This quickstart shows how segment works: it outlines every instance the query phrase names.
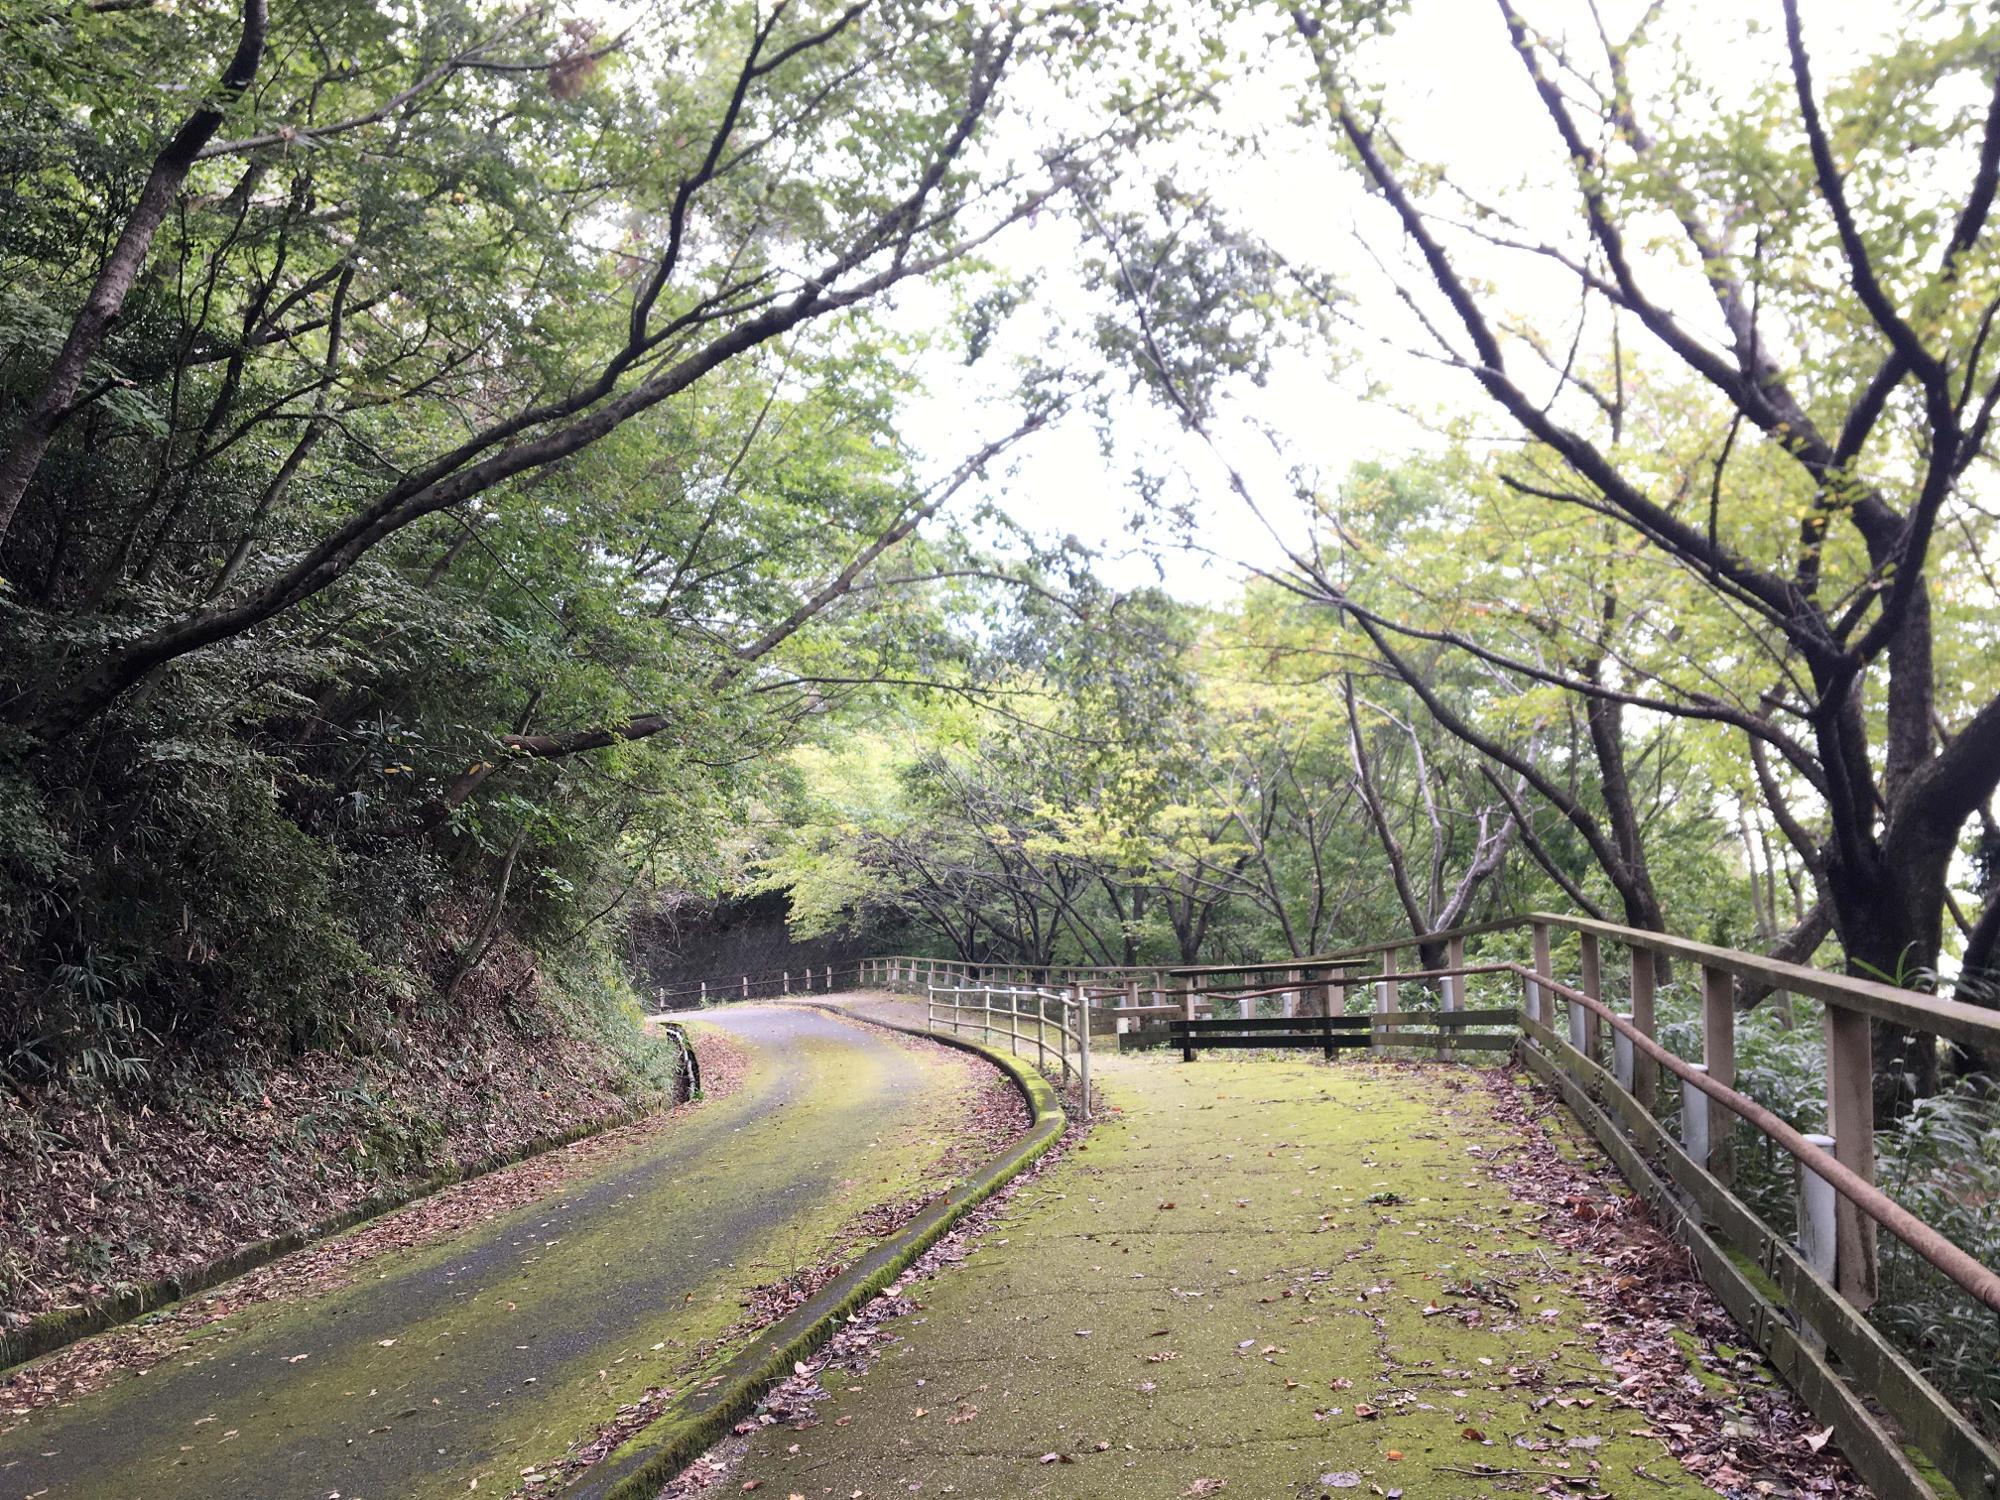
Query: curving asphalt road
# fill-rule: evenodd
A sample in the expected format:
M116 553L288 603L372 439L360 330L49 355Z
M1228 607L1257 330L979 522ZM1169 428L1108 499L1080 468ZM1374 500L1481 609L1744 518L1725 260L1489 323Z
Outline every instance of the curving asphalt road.
M552 1459L649 1386L683 1385L693 1349L739 1315L742 1292L819 1258L829 1234L862 1208L898 1193L938 1151L977 1076L960 1058L906 1049L877 1032L807 1011L745 1004L701 1017L746 1045L752 1065L738 1094L704 1104L650 1142L553 1200L527 1206L468 1235L368 1262L364 1282L303 1304L266 1306L232 1318L181 1363L127 1379L71 1406L42 1413L0 1439L0 1495L86 1500L229 1496L260 1500L380 1500L514 1490L524 1470Z

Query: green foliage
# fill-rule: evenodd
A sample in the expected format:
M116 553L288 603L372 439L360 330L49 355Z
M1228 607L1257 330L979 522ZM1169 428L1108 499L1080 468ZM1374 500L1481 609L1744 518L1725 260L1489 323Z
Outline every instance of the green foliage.
M942 615L958 594L905 582L919 567L978 564L962 539L903 540L936 497L896 422L917 341L871 323L869 304L905 275L958 276L973 335L1006 311L958 260L1024 188L966 147L1010 51L1048 45L1020 25L921 5L756 7L720 0L652 10L616 37L558 12L449 0L439 7L276 7L256 79L183 183L0 543L0 1074L9 1088L139 1086L160 1049L377 1044L411 1007L447 1008L526 944L552 970L597 964L629 894L652 885L712 888L732 870L728 831L769 773L764 758L876 678L954 678L966 661ZM154 163L196 96L159 80L209 80L237 42L229 8L65 8L8 0L0 24L0 431L11 445ZM479 466L576 433L588 436L503 479ZM426 476L450 476L457 496L385 519ZM538 1024L535 971L513 967L523 1025ZM634 387L686 368L672 400L636 401ZM614 1005L596 1016L614 1037L631 1029Z
M1951 1090L1919 1102L1908 1115L1877 1136L1877 1180L1896 1200L1987 1266L2000 1264L2000 1092L1982 1076L1959 1081ZM2000 1323L1891 1236L1881 1238L1881 1298L1871 1316L1914 1352L1929 1377L1974 1412L1988 1436L2000 1440Z

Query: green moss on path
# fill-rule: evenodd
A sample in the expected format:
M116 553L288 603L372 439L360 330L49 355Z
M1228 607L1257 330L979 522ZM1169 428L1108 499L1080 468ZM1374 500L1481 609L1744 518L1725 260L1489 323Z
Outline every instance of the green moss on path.
M1557 1479L1586 1482L1580 1491L1664 1497L1707 1493L1644 1429L1644 1418L1601 1394L1609 1383L1576 1284L1586 1268L1527 1228L1534 1211L1489 1175L1479 1155L1507 1142L1486 1095L1452 1068L1211 1058L1194 1065L1131 1054L1102 1059L1100 1077L1115 1113L1057 1167L1021 1194L963 1264L920 1290L924 1308L891 1324L897 1337L861 1379L836 1381L808 1431L773 1426L752 1438L739 1480L779 1496L1174 1497L1214 1492L1256 1497L1402 1491L1417 1498L1534 1492Z

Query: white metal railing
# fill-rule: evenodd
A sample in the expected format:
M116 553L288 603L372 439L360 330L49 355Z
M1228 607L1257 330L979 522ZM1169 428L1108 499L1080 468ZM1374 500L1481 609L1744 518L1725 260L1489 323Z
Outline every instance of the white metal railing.
M945 987L926 985L927 1029L934 1033L947 1028L953 1036L974 1033L987 1045L998 1046L1004 1041L1013 1056L1022 1057L1024 1045L1033 1048L1037 1069L1046 1073L1054 1062L1066 1089L1074 1078L1078 1085L1083 1120L1091 1119L1090 997L1080 985L1071 991L1019 986Z

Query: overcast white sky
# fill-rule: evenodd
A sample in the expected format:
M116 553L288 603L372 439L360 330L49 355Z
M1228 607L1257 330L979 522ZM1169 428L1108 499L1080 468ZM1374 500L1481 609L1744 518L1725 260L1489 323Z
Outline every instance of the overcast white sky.
M1382 80L1400 139L1416 155L1451 162L1456 180L1486 189L1515 212L1549 219L1554 237L1575 223L1572 190L1562 180L1558 142L1507 42L1498 7L1483 0L1416 0L1409 16L1372 55L1371 74ZM987 492L1030 528L1075 537L1106 552L1105 574L1127 587L1156 577L1156 563L1129 530L1134 462L1183 470L1193 488L1208 554L1168 552L1160 558L1169 588L1187 598L1217 603L1234 595L1244 561L1276 563L1279 549L1227 489L1215 460L1163 415L1137 397L1124 403L1113 455L1103 453L1095 426L1083 417L1037 436ZM1234 79L1223 113L1229 127L1266 137L1261 158L1223 162L1191 146L1173 166L1207 182L1247 227L1293 257L1369 286L1366 252L1352 238L1356 224L1385 227L1351 175L1337 168L1324 118L1297 120L1295 86L1305 66L1296 48L1279 48L1263 70ZM1239 392L1236 412L1278 433L1290 459L1334 481L1357 460L1403 454L1427 441L1423 422L1361 392L1364 376L1389 383L1398 402L1415 410L1477 409L1477 393L1454 373L1355 340L1344 352L1357 363L1343 376L1328 356L1286 358L1267 387ZM1737 99L1784 65L1777 0L1668 0L1654 34L1676 33L1723 99ZM996 260L1043 283L1040 306L1014 320L1007 337L1015 353L1064 324L1087 320L1090 308L1071 271L1078 244L1072 226L1046 219L1000 243ZM972 372L940 360L925 370L933 398L907 414L908 435L946 467L974 445L970 435L1004 425L998 413L981 420L978 407L1004 382L1004 362ZM1806 33L1823 81L1896 22L1900 9L1874 0L1806 0ZM1532 24L1573 41L1580 59L1602 57L1585 0L1521 0ZM1282 496L1285 466L1259 434L1241 425L1219 429L1231 456L1263 492ZM1565 331L1574 301L1553 276L1516 293L1515 307ZM1360 303L1361 317L1384 330L1409 330L1376 284ZM1622 36L1642 6L1626 0L1601 0L1609 29ZM901 315L921 321L937 312L922 296L906 301ZM1710 306L1696 287L1691 315L1702 319Z

